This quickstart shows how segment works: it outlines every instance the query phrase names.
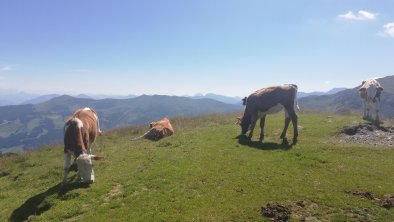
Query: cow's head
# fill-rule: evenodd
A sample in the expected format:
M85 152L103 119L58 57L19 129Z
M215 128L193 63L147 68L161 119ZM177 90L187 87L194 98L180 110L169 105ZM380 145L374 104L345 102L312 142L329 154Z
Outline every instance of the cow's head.
M80 154L76 160L76 161L78 168L79 174L81 177L83 182L88 183L93 183L95 179L94 177L94 173L93 169L92 160L99 160L104 158L93 155L87 154Z
M244 135L245 135L249 128L251 123L251 119L250 115L245 115L245 113L241 119L240 123L241 129L241 134Z

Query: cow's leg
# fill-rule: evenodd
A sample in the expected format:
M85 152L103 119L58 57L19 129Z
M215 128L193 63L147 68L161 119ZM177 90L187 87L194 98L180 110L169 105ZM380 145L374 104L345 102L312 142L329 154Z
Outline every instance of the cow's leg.
M260 137L259 141L262 142L264 139L264 130L265 122L266 114L262 114L260 121L260 126L261 130Z
M287 109L288 114L292 122L293 127L294 131L293 136L293 144L296 144L297 143L298 133L298 117L293 107L289 108L291 109Z
M258 114L256 111L256 114L252 115L251 119L250 132L248 138L251 139L253 135L253 132L258 118Z
M367 103L366 99L364 99L362 100L363 106L363 119L366 120L367 120L368 116L367 118Z
M370 114L371 106L371 102L369 99L367 102L367 120L371 120L371 112Z
M64 154L64 172L63 185L66 185L67 183L67 177L69 169L69 168L71 165L71 154L67 152L67 153Z
M290 117L288 112L285 108L285 123L284 128L280 137L281 139L285 139L286 137L287 130L290 122Z
M378 127L380 124L379 113L380 101L377 99L375 103L374 102L375 106L375 110L376 114L375 119L375 123Z

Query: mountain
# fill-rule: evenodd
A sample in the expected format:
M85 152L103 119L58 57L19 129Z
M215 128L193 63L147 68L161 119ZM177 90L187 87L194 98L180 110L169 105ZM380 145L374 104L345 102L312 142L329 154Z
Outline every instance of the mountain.
M60 142L62 138L63 126L66 119L69 116L78 108L89 107L96 109L99 115L101 128L105 130L139 124L145 124L165 116L170 117L184 115L182 116L196 115L208 113L241 111L242 107L238 105L227 104L210 99L193 99L184 97L170 96L162 96L158 95L150 96L145 95L130 99L119 100L117 99L107 99L97 100L82 98L78 98L64 95L52 99L46 102L38 104L31 104L11 106L4 106L0 107L0 150L6 150L11 151L27 149L50 143Z
M318 91L306 93L304 92L298 92L297 96L298 98L302 98L310 96L316 96L327 95L331 95L342 91L348 89L346 88L341 87L339 88L334 88L326 92L322 92Z
M36 97L32 99L25 101L19 104L22 104L20 105L25 104L37 104L45 102L50 100L61 95L57 94L47 94L49 95L44 95Z
M205 95L201 94L197 94L189 98L198 99L206 98L216 100L224 103L231 104L240 104L242 103L241 99L243 98L241 97L234 97L226 96L210 93L209 93Z
M347 89L331 95L315 96L311 96L299 99L299 103L301 110L307 110L323 112L330 113L340 113L344 114L353 113L358 113L362 112L362 102L359 96L358 92L359 86L351 89ZM383 117L388 118L394 118L394 76L389 76L377 79L384 89L381 95L381 104L380 113Z
M23 102L34 98L38 96L37 94L27 93L14 90L8 90L0 89L0 106L11 105L17 105L23 103Z

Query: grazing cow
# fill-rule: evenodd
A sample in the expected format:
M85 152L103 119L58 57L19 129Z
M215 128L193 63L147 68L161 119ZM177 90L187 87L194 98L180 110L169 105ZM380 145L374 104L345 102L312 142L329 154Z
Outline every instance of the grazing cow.
M91 154L91 147L97 136L102 133L99 127L99 122L97 114L93 109L87 108L76 110L76 112L66 121L64 128L64 172L63 185L67 184L67 175L70 169L71 163L71 156L73 155L75 159L75 162L78 168L78 174L82 181L86 183L90 183L94 182L94 172L92 168L92 160L98 160L103 158Z
M291 119L293 125L294 131L293 144L296 144L298 135L298 117L295 108L299 109L298 106L296 97L298 88L295 84L287 84L285 85L277 86L273 86L265 88L258 90L247 97L246 102L244 100L245 109L244 113L240 121L240 124L242 129L241 134L244 136L249 129L250 131L248 138L250 139L252 138L254 129L259 115L261 115L261 123L260 121L261 132L259 141L262 142L264 138L264 130L265 120L266 114L269 114L277 112L284 108L286 117L285 118L285 125L280 138L284 140L285 143L286 140L286 133Z
M143 135L134 139L134 140L143 138L155 141L159 140L164 137L171 136L174 132L174 130L168 118L164 118L160 120L153 122L150 123L150 129Z
M383 91L383 87L379 84L379 82L374 79L370 79L370 80L363 81L361 86L359 90L359 94L362 99L363 105L363 119L366 120L372 120L371 114L370 112L372 103L373 105L374 103L375 117L375 122L378 126L380 123L379 117L378 112L379 114L380 100L381 92Z

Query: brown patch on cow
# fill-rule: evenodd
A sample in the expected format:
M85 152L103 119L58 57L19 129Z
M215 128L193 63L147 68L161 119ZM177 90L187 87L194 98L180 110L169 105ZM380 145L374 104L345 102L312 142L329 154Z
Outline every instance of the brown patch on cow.
M108 192L104 198L104 202L107 203L109 203L111 200L120 195L123 193L123 186L120 184L116 185L109 193Z
M265 206L267 207L261 207L261 212L262 216L270 218L274 221L288 221L290 218L291 213L290 209L282 205L278 204L272 205L269 203Z
M377 147L394 147L394 126L390 127L378 126L367 124L358 124L357 124L343 128L340 132L337 138L334 138L341 143L347 144L351 143L367 145Z

